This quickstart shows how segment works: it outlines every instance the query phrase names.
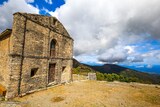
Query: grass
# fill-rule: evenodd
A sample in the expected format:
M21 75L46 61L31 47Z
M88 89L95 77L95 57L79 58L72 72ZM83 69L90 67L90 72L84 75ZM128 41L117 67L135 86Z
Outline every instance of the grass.
M64 100L64 98L62 97L54 97L50 100L53 102L60 102Z
M159 95L155 96L151 95L152 96L146 96L145 101L146 101L153 104L158 105L160 105L160 95L158 96Z
M51 106L60 107L160 107L160 90L153 85L142 84L134 83L113 82L99 81L78 81L70 84L64 85L59 86L47 89L47 90L36 92L33 94L28 95L21 98L16 98L16 100L23 102L28 102L31 106L29 107L37 107L38 104L39 106L40 107L53 107Z
M160 105L160 92L159 88L156 88L159 86L154 86L150 85L146 86L148 85L144 86L139 86L137 85L135 86L139 88L135 91L135 90L129 91L134 94L132 95L131 95L134 100L139 101L143 101L150 104L155 105Z

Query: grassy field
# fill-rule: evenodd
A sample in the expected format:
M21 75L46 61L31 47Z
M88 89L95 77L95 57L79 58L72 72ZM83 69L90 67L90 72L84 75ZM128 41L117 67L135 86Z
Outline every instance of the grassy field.
M28 95L21 98L16 98L13 100L20 102L26 103L25 107L160 107L160 86L143 84L133 83L110 82L98 81L77 81L70 84L53 87L43 91L33 93L33 94Z

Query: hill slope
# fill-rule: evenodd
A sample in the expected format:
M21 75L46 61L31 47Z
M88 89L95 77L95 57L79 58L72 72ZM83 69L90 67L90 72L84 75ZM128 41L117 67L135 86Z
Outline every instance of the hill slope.
M76 70L76 73L86 74L86 76L88 72L93 72L108 73L110 74L113 73L124 76L125 77L130 77L137 78L141 81L139 82L146 83L160 84L160 75L152 74L150 74L138 71L123 67L118 65L110 64L105 64L101 66L92 66L84 64L79 63L75 58L73 63L74 69L75 72Z
M111 64L105 64L101 66L92 66L88 65L88 66L97 71L100 71L102 73L114 73L118 74L123 71L127 70L129 68L122 67L117 65Z
M157 84L160 83L160 76L155 74L150 74L138 71L123 67L118 65L110 64L104 64L106 65L98 66L91 66L87 65L93 69L102 73L114 73L125 76L126 77L135 77L146 82L147 83L153 83Z

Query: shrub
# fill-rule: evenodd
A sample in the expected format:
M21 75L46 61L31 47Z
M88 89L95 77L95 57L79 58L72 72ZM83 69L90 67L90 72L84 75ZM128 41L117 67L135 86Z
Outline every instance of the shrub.
M98 72L96 73L97 79L98 80L105 80L105 77L103 73Z
M96 74L97 76L97 80L101 80L102 82L102 80L109 81L111 82L117 80L115 81L128 82L141 82L138 78L134 77L126 77L122 75L114 74L116 73L109 74L97 72Z

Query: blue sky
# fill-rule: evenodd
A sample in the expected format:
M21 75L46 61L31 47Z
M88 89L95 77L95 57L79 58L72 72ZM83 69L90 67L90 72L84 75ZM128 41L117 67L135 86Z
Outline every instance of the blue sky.
M7 28L12 28L12 14L19 11L22 12L34 13L38 14L49 15L56 17L60 20L68 31L71 36L74 40L74 58L78 59L80 62L90 64L99 64L110 63L122 65L134 68L146 68L151 69L147 72L149 72L153 70L160 73L159 68L153 66L160 66L160 11L160 0L121 0L121 2L118 0L63 0L0 0L0 33Z
M27 3L30 4L35 7L36 7L40 10L39 14L43 14L44 15L48 13L43 9L46 9L50 11L55 11L56 8L58 8L65 3L64 0L25 0L30 2ZM1 6L3 3L9 1L7 0L1 0L0 2Z
M64 0L50 0L52 1L51 4L47 2L44 0L35 0L33 3L29 3L35 7L37 7L37 5L40 10L40 14L44 14L45 15L46 13L47 12L42 9L46 9L50 11L55 11L56 8L58 8L65 3Z

